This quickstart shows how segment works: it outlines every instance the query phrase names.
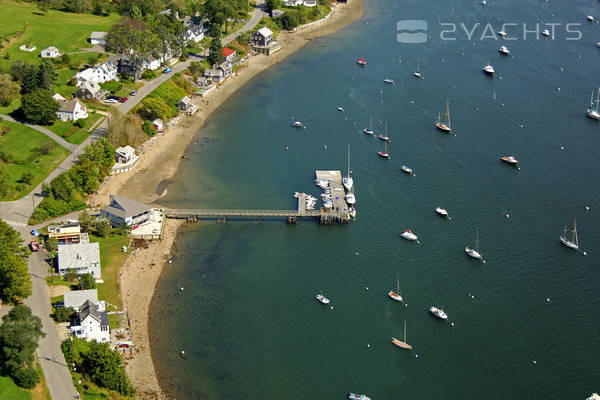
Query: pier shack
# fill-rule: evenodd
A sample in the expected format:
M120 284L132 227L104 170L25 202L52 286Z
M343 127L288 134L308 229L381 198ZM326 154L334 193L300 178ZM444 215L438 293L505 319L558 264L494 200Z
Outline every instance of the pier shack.
M342 176L340 171L316 171L316 178L328 180L332 196L333 205L331 209L306 210L306 195L302 195L298 196L298 204L297 209L289 210L261 210L227 209L166 209L164 213L167 218L184 219L191 222L201 219L205 219L216 218L218 222L226 223L228 218L255 218L261 221L264 218L284 217L288 223L295 224L298 218L317 218L320 224L347 223L351 220L347 203L345 201L345 192L342 182Z

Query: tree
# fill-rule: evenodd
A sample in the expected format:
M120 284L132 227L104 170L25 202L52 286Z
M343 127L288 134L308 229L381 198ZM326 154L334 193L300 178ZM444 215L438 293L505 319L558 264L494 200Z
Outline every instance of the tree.
M271 13L274 9L278 9L281 5L280 0L267 0L266 3L266 7L268 12Z
M22 244L22 240L18 232L3 221L0 220L0 298L11 303L15 303L27 297L31 294L31 282L27 267L27 259L29 252Z
M50 238L46 240L46 249L52 252L57 250L58 242L59 241L55 238Z
M87 231L91 219L89 214L84 210L79 214L78 219L80 226L83 231Z
M0 365L3 365L4 372L12 376L26 365L31 365L34 360L33 354L38 345L38 339L46 334L41 330L42 324L39 317L32 315L31 309L25 305L19 304L14 307L9 313L2 318L3 322L0 326L0 361Z
M209 51L209 55L207 59L211 66L214 65L218 65L222 63L224 59L222 49L221 39L216 37L211 40Z
M33 389L40 381L40 376L34 368L21 368L14 372L12 377L17 385L24 388L29 389Z
M72 319L75 313L74 309L70 307L56 307L55 310L54 315L54 319L58 322L70 322Z
M34 178L34 175L30 172L25 172L22 176L18 181L20 183L26 184L29 185L31 184Z
M31 123L41 125L51 125L56 119L56 112L58 111L59 107L58 103L52 98L52 94L49 90L43 89L36 89L29 93L23 95L21 101L21 111L25 120Z
M95 227L97 235L101 237L107 237L110 233L112 231L112 227L109 221L103 219L96 222Z
M56 80L57 74L52 63L48 60L43 60L38 69L37 80L38 87L52 91L55 80Z
M20 86L17 82L13 82L10 75L6 74L0 74L0 106L8 106L18 95L20 91Z
M23 82L21 88L21 93L26 94L30 93L35 90L38 86L38 72L37 68L33 65L29 65L28 69L23 78Z
M52 0L38 0L37 5L40 10L43 14L47 14L48 11L52 2Z
M144 113L151 119L157 119L165 120L173 116L173 112L170 107L163 98L159 97L149 98L150 97L143 99L144 109Z
M79 275L79 284L80 290L96 289L96 284L95 279L92 274L88 273L84 274Z
M10 70L10 74L11 74L14 80L21 82L23 82L23 81L25 77L28 73L30 69L30 64L25 61L21 60L17 60L11 64Z

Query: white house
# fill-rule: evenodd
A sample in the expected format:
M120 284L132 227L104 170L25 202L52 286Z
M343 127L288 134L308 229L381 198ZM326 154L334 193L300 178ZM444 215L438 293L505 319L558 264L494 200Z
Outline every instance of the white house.
M143 69L154 70L158 70L161 66L163 61L163 57L159 57L161 58L152 58L144 60L143 65Z
M56 93L51 97L56 101L59 102L63 102L67 100L61 95L62 94Z
M56 113L58 119L65 122L68 121L76 121L80 119L84 119L88 117L86 106L80 101L76 98L70 100L59 103L59 109Z
M117 148L115 154L115 158L117 163L126 163L130 161L135 158L135 149L128 145L126 146Z
M106 311L106 305L105 301L98 301L98 296L97 289L90 289L86 290L74 290L68 291L64 293L64 307L69 307L74 308L75 312L79 312L86 302L89 301L97 305L98 307L98 311Z
M40 57L43 58L56 58L60 56L60 54L57 48L53 46L51 46L47 48L42 50L40 54Z
M76 91L76 95L78 98L89 99L101 99L105 91L101 89L98 83L88 81L83 83Z
M153 207L134 200L111 195L110 197L111 201L110 205L103 208L101 212L105 217L111 221L112 225L117 227L125 224L129 226L137 226L149 220L150 216L154 209Z
M184 111L187 115L191 115L195 113L197 111L198 107L198 106L194 104L188 96L184 96L177 104L177 105L181 111Z
M106 342L110 343L110 333L108 315L106 311L100 311L100 306L91 301L87 300L82 306L77 316L74 321L72 321L70 328L71 333L77 337L90 341L95 340L100 343Z
M236 51L227 47L223 47L222 49L222 53L225 61L228 62L232 62L235 60L236 56Z
M90 36L89 41L92 45L100 45L104 46L106 43L106 38L108 34L107 32L95 31L93 32L92 32Z
M190 42L199 42L204 39L205 35L202 26L195 25L191 25L183 34L183 38L186 44Z
M77 79L76 87L80 87L84 82L101 83L113 80L119 80L117 75L118 71L117 65L113 62L109 61L100 65L89 68L79 72L73 77Z
M318 4L316 0L283 0L283 4L287 6L297 6L302 5L306 7L314 7Z
M69 270L73 270L78 274L84 274L88 273L92 274L95 279L101 279L100 259L99 246L97 242L95 243L84 243L65 245L58 245L58 271L60 275L66 274Z

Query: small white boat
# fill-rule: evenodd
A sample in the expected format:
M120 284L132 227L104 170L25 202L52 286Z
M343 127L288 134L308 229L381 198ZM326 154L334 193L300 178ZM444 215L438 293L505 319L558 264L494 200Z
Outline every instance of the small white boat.
M586 115L591 118L596 120L600 120L600 114L598 110L598 106L600 102L600 89L599 87L598 92L595 108L594 109L593 93L592 91L592 95L590 105L586 111Z
M363 58L359 58L357 61L357 65L358 64L362 66L366 66L367 62Z
M344 112L344 108L340 106L341 107L337 107L337 110L343 112Z
M593 10L592 8L589 15L587 15L587 20L591 22L593 22L594 21Z
M403 302L403 299L401 295L400 296L399 283L399 273L397 276L397 286L396 291L391 290L388 292L388 296L392 299L399 302Z
M384 134L382 134L378 136L380 139L385 141L390 142L390 138Z
M349 215L353 218L355 218L357 214L357 213L354 207L350 207L349 210Z
M499 50L500 53L504 55L510 55L510 53L509 49L505 46L501 46Z
M501 157L501 160L506 163L513 165L518 165L518 160L513 156L505 156Z
M437 214L443 217L450 219L449 215L446 209L439 207L438 206L435 210Z
M349 393L348 395L348 399L351 400L371 400L370 398L363 394L359 394Z
M482 6L486 6L487 4L487 0L482 0L481 2Z
M412 168L409 167L405 165L402 165L401 168L402 171L408 174L413 174L413 172Z
M352 192L348 192L345 197L345 201L350 205L354 205L356 201L354 194Z
M500 30L498 33L499 36L504 37L508 36L508 35L504 30Z
M438 113L438 119L436 123L436 127L440 130L444 132L451 132L451 124L449 108L449 101L447 98L446 105L445 121L443 122L442 123L441 117L441 113Z
M300 128L304 127L303 123L299 121L296 121L292 123L291 126L295 127L299 127Z
M448 317L444 311L441 309L433 306L429 308L429 312L436 317L440 319L447 320L448 318Z
M322 293L321 293L316 295L316 299L323 304L329 304L330 302L330 300L324 296L323 297Z
M416 235L410 230L405 230L400 236L405 239L411 241L417 241L418 239L417 235Z
M546 29L541 32L545 37L549 37L550 35L550 34L549 30Z
M575 250L579 250L578 238L576 228L576 221L574 221L574 224L572 232L572 240L567 239L567 228L565 224L564 231L563 236L559 236L561 243L570 248Z
M495 71L492 65L488 62L489 63L485 66L483 68L484 73L489 74L487 75L492 75L496 72Z
M387 145L388 141L384 141L384 149L383 151L379 151L378 154L380 157L388 159L390 158L389 154L387 152Z
M420 57L418 57L418 61L417 70L412 74L416 77L419 78L423 77L422 76L420 72Z
M479 245L478 232L478 228L477 230L476 237L476 241L475 248L471 248L467 246L465 249L466 254L475 259L477 259L485 263L485 261L482 256L479 252Z
M374 132L372 128L372 117L371 115L370 120L369 128L367 128L363 129L363 132L370 135L374 135Z
M384 78L384 83L389 84L393 84L391 85L395 84L394 80L387 78L385 80Z
M348 169L347 174L342 180L343 186L347 189L345 190L349 191L352 189L353 185L353 179L351 175L350 164L350 146L348 143Z
M599 47L600 49L600 42L597 42L597 47Z

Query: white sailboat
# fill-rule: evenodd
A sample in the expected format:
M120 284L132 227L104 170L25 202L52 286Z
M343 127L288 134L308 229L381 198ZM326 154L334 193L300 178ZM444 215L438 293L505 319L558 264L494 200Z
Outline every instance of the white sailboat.
M420 57L418 57L418 61L417 70L418 71L414 72L414 76L418 78L421 78L422 76L420 72Z
M385 123L384 134L379 135L378 137L382 140L389 142L390 142L390 138L387 135L387 121L385 121Z
M562 244L569 248L579 251L581 251L579 247L578 238L576 227L576 221L574 221L572 233L572 238L570 241L567 237L567 228L565 224L564 231L564 232L562 236L558 236ZM582 252L583 256L588 254L586 252Z
M593 107L594 103L593 98L593 92L592 92L590 105L587 110L586 115L591 118L593 119L600 120L600 114L598 111L598 106L600 102L600 89L599 87L598 92L595 108Z
M395 293L392 289L388 292L388 296L392 299L399 302L403 302L403 299L401 295L400 296L399 283L399 273L397 276L397 287Z
M363 129L363 132L370 135L374 135L374 132L372 128L372 117L371 115L370 120L369 128L367 128Z
M378 152L378 155L383 158L389 159L390 157L387 151L387 145L388 141L384 141L384 150Z
M356 202L355 196L353 192L348 192L345 197L345 201L351 206L355 204Z
M348 167L347 176L343 178L342 182L347 191L351 190L353 186L353 178L351 177L350 162L350 146L348 143Z
M445 132L451 132L451 124L449 108L449 101L447 98L446 105L445 121L443 122L442 122L440 113L438 113L438 120L436 123L436 127L442 131Z
M592 8L589 15L587 15L587 20L591 22L593 22L594 21L593 10Z
M405 230L400 236L405 239L411 241L417 241L418 243L418 237L409 229L410 230Z
M466 254L475 259L477 259L484 263L485 263L485 261L482 256L479 252L479 245L478 230L477 228L475 248L471 248L467 246L465 249Z
M429 308L429 312L436 317L440 319L447 320L448 318L447 314L440 308L434 307L436 306L432 306Z

